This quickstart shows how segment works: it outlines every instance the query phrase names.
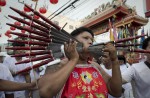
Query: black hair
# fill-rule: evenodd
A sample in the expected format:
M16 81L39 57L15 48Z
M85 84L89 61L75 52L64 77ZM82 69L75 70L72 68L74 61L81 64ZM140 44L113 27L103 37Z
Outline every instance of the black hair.
M84 27L80 27L76 29L72 32L71 33L72 36L74 37L84 32L85 31L89 32L92 36L93 37L94 37L94 33L92 32L93 31L88 28Z
M125 59L124 55L118 55L117 58L118 56L118 60L123 60L125 65L126 63L126 57Z
M24 43L20 43L14 42L13 41L12 46L16 47L14 46L19 46L22 47L26 45Z
M150 41L150 36L148 37L144 40L142 45L142 49L146 49L148 45L148 44Z
M19 46L22 47L26 45L23 43L14 42L13 41L12 46L16 47L14 46ZM22 40L24 39L18 37L13 40Z

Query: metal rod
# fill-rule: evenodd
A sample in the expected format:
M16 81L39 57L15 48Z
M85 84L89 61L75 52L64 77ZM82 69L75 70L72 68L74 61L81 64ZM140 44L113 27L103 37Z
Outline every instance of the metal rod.
M9 8L11 9L22 16L27 18L28 19L32 20L36 23L48 29L51 27L51 26L39 20L33 18L29 15L19 10L12 7Z
M13 24L5 23L8 25L14 27L18 29L27 31L31 33L33 33L37 35L42 36L48 38L49 38L49 35L47 33L40 31L34 30L30 28L25 28L27 27L20 26Z
M32 68L34 69L46 64L47 64L52 61L53 61L53 59L50 59L43 61L37 64L33 65L31 69L31 67L28 67L22 70L17 72L16 74L21 74L25 72L27 72L31 70L32 70Z
M30 41L18 40L8 40L9 42L22 43L30 45L37 45L44 46L48 46L48 43L37 41Z
M46 50L46 48L45 47L41 47L37 46L39 47L35 46L30 46L32 47L7 47L4 49L17 50Z
M27 53L21 54L17 54L10 56L13 57L20 57L33 56L46 54L52 54L50 50L45 50L47 51L40 51Z
M42 60L47 59L52 59L54 58L50 55L49 54L42 56L29 59L28 59L15 63L16 65L24 63L29 63L30 62Z
M10 32L10 34L16 35L22 37L30 38L42 41L50 43L51 41L51 39L46 39L46 38L33 35L29 35L21 33L14 32Z

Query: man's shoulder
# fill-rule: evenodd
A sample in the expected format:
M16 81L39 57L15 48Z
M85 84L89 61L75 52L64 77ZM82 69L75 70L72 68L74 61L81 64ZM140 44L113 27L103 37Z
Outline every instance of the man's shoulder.
M4 61L10 61L14 58L12 57L8 55L8 57L7 55L4 59Z
M0 74L3 75L5 75L9 70L4 64L0 63ZM3 76L1 76L1 77L2 77Z
M131 67L135 69L136 72L141 72L145 70L146 68L147 70L147 68L144 62L138 62L140 63L136 63L131 66Z
M143 62L138 62L140 63L135 63L131 66L134 67L135 69L139 68L137 69L142 68L145 66L145 63Z
M8 69L4 64L0 63L0 68L3 69Z
M67 62L67 60L65 59L61 60L56 60L52 62L51 61L48 65L47 63L46 72L47 73L51 73L55 72L61 68L62 66L63 68L63 64L64 66Z

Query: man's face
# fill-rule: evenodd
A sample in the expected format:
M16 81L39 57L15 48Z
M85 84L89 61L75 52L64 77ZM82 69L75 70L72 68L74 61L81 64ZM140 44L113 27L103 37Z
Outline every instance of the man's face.
M108 51L107 53L106 51L104 54L106 56L102 58L102 62L107 70L108 69L109 69L111 65L111 61L109 55Z
M147 60L150 60L150 53L145 53L146 57L147 55ZM148 45L146 49L146 50L150 50L150 40L148 44Z
M76 38L79 42L83 43L85 49L87 49L91 44L92 46L93 41L93 37L92 36L89 32L85 31L86 32L80 33L80 34L76 36Z
M83 48L84 52L83 50L82 54L78 54L80 55L80 59L84 60L88 59L86 58L90 56L90 55L87 51L88 48L91 44L92 46L93 41L93 37L90 33L85 31L86 32L81 33L75 37L77 40L83 44Z
M15 50L14 53L17 54L21 54L26 52L23 50Z

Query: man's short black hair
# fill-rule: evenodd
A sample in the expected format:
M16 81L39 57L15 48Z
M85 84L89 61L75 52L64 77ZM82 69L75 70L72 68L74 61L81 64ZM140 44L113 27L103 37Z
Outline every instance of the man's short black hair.
M13 41L12 46L16 47L14 46L19 46L22 47L26 45L23 43L14 42ZM18 37L13 40L22 40L24 39Z
M142 49L146 49L150 41L150 36L144 40L142 45Z
M118 55L117 58L118 56L118 60L123 60L125 65L126 63L126 59L124 55Z
M93 31L88 28L84 27L81 27L76 29L72 32L71 31L71 35L74 37L84 32L85 31L89 32L94 38L94 33L92 32Z
M24 43L20 43L14 42L13 41L12 46L15 46L13 47L17 46L22 47L26 45Z

